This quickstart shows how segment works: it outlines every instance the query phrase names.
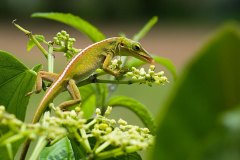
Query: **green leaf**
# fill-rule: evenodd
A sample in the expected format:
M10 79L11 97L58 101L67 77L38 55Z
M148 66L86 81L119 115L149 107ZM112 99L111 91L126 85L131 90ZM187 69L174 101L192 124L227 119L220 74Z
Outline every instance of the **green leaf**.
M79 88L81 95L82 99L81 108L83 110L84 114L84 118L88 119L89 118L94 114L96 105L96 95L95 90L92 84L88 84L90 85L86 85Z
M36 73L28 68L9 53L4 51L0 51L0 101L0 105L4 105L6 107L6 111L13 114L19 119L24 120L25 118L26 108L28 104L30 96L25 96L30 90L31 92L33 85L34 87L36 77ZM8 158L8 152L1 148L0 151L0 159L6 159L7 156ZM17 150L20 144L21 143L17 142L12 145L13 156L14 155L15 155ZM0 136L7 132L6 128L1 127L0 130Z
M132 153L130 153L122 156L114 157L106 159L107 160L142 160L141 156L136 152Z
M25 95L31 91L35 83L36 75L36 73L28 68L14 57L8 53L4 51L0 51L0 101L0 105L1 105L5 106L7 111L10 113L15 114L18 119L23 120L24 120L25 116L26 108L28 104L29 100L30 97Z
M133 36L133 40L138 41L142 39L150 30L157 22L158 21L158 17L156 16L155 16L151 18L144 26L138 33Z
M38 72L42 69L42 64L39 64L35 66L32 68L33 71Z
M42 160L50 159L53 160L75 160L73 151L71 145L70 140L67 137L63 138L51 146L47 147L46 146L40 154L39 159Z
M106 107L105 104L106 99L108 95L108 89L106 84L101 84L97 83L95 86L95 90L96 94L97 102L96 102L98 107Z
M188 65L180 76L165 106L163 106L159 116L159 127L157 132L156 145L154 150L152 159L183 160L189 159L200 160L204 159L219 160L236 160L240 159L239 149L240 151L240 133L230 129L223 123L220 117L225 114L230 110L234 110L240 103L240 74L239 70L240 66L240 35L238 27L229 25L225 27L199 51L197 55ZM228 123L236 123L232 121Z
M69 140L70 140L74 155L75 159L80 160L85 160L87 156L87 153L86 153L84 148L74 139L73 138L69 138Z
M30 38L29 39L27 46L27 51L30 51L35 45L34 41ZM42 35L33 35L39 43L46 41L45 40L44 36Z
M177 76L176 69L171 60L169 60L169 59L157 56L153 56L153 57L155 61L156 62L161 65L165 67L172 75L175 80L176 80ZM139 67L147 63L135 58L132 58L128 60L126 64L127 69L128 68L135 67Z
M108 105L114 107L118 106L125 107L129 109L137 115L148 129L154 134L155 134L155 125L152 114L149 111L145 106L136 100L128 97L122 96L117 96L113 97L109 100Z
M105 39L105 35L98 30L98 29L88 22L77 16L67 13L56 13L52 12L54 13L35 13L30 17L39 18L44 18L54 20L68 25L78 30L88 36L93 42L97 42L102 40Z

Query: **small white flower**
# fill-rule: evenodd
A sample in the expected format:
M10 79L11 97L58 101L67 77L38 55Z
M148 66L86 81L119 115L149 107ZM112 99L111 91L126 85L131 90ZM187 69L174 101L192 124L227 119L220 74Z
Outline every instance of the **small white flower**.
M101 110L98 108L97 107L95 112L98 116L99 115L101 114Z
M144 68L141 68L140 71L140 75L143 76L147 73L145 71Z

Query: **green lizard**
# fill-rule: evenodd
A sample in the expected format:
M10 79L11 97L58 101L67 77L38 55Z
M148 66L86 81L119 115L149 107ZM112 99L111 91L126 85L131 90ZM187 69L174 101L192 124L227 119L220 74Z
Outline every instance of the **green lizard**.
M62 103L58 107L64 108L71 105L75 104L80 103L81 97L78 89L76 83L80 82L90 76L96 69L101 68L107 73L117 77L121 75L123 72L110 69L109 66L112 59L116 56L131 56L139 59L146 62L151 63L153 62L153 58L144 50L138 42L122 37L112 37L104 40L93 44L89 46L83 50L70 61L61 74L50 73L44 71L40 71L37 76L36 92L37 93L41 91L42 87L42 80L45 80L53 82L51 86L47 90L45 95L42 99L37 109L33 118L32 123L35 123L39 121L42 114L58 93L66 89L69 92L73 99ZM30 139L28 139L24 145L20 160L24 160L30 143Z
M40 92L42 88L42 80L53 81L52 85L48 89L45 95L37 108L37 109L33 118L32 123L38 122L42 114L46 109L50 103L58 93L65 89L67 89L73 99L62 103L58 107L64 108L71 105L79 103L81 101L81 97L78 89L76 83L81 81L90 76L96 69L101 68L106 72L116 77L120 75L120 71L113 70L108 67L113 57L118 56L131 56L137 58L141 60L149 63L154 62L152 58L141 46L138 42L122 37L112 37L114 38L109 38L99 42L93 44L89 46L83 50L71 60L60 75L53 73L46 72L40 71L37 77L37 83L35 92Z

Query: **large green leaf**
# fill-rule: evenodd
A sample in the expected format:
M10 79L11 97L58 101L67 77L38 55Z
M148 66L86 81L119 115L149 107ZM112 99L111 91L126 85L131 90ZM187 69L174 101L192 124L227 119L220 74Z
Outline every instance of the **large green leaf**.
M74 160L74 154L71 145L70 140L66 137L53 144L52 146L46 147L44 149L40 154L40 155L39 159L42 160Z
M35 82L36 77L36 73L32 70L28 69L25 65L18 61L18 60L8 53L4 51L0 51L0 105L4 105L5 106L7 111L10 113L14 114L19 119L24 120L26 111L26 108L29 101L29 96L25 96L32 88ZM8 153L5 149L7 148L2 147L0 150L0 159L7 159L8 155ZM12 145L12 149L13 155L14 156L21 142L17 142ZM1 136L6 132L7 132L6 128L5 128L0 127L0 135Z
M239 129L237 133L227 129L227 128L222 121L220 121L222 115L235 108L240 102L240 34L236 27L230 25L225 27L219 32L216 35L197 55L184 70L172 91L172 93L165 106L163 106L160 113L159 126L157 133L156 144L154 150L152 159L176 160L204 160L236 160L240 159L240 134ZM230 143L232 148L228 148Z
M135 99L123 96L117 96L113 97L109 100L108 105L113 107L118 106L125 107L129 109L135 113L141 120L150 131L154 134L155 134L155 126L152 114L149 111L145 106L136 100Z
M73 15L69 13L56 13L52 12L54 13L36 13L32 14L32 17L37 18L44 18L54 20L60 22L61 22L70 26L80 31L89 37L93 42L97 42L102 40L105 39L105 35L98 30L98 29L88 22L77 16Z
M81 105L81 109L82 109L84 113L84 117L88 119L89 118L92 116L95 111L96 103L96 95L95 90L92 84L88 84L90 85L86 85L79 88L81 95L82 101Z
M9 113L15 114L17 118L21 120L24 120L25 116L26 108L30 97L25 95L30 91L31 91L35 83L36 75L34 71L29 69L10 54L4 51L0 51L0 105L4 105Z

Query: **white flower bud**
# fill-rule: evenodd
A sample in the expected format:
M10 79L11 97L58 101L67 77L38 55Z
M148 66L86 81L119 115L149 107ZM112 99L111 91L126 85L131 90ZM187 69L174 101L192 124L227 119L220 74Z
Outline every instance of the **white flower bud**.
M108 106L106 112L105 110L105 114L103 115L107 116L111 114L112 108L111 106Z
M155 65L150 65L149 69L153 71L154 69L155 71Z
M143 76L147 73L145 71L144 68L141 68L140 71L140 75Z
M127 125L127 122L124 120L120 118L118 121L118 124L123 125Z
M97 107L95 112L98 116L99 115L101 114L101 110L98 108Z
M160 77L164 75L164 71L161 71L157 73L155 74Z

